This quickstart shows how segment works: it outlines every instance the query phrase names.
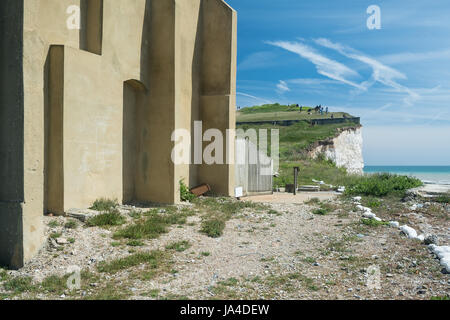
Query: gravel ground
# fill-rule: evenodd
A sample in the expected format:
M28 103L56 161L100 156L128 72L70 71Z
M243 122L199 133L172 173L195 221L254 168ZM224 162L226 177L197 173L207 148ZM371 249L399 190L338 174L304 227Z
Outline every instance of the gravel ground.
M172 226L169 232L156 239L144 241L144 247L130 247L123 241L119 243L111 238L115 228L108 230L96 227L89 228L78 222L79 226L74 229L65 228L66 221L74 220L66 217L45 217L46 233L49 239L40 254L19 271L8 271L9 277L30 276L36 284L51 275L64 276L70 266L77 266L98 276L98 263L128 256L135 251L164 250L168 244L178 241L188 241L191 246L186 251L172 253L170 271L162 272L149 280L142 279L131 274L144 267L139 266L113 274L101 275L99 282L106 285L110 283L128 292L127 299L429 299L436 296L444 297L450 294L450 276L442 272L439 262L420 241L408 239L396 229L386 226L366 226L361 223L361 214L356 211L352 202L331 199L334 211L326 215L315 215L311 212L318 206L296 203L276 203L276 199L265 205L273 210L259 211L247 208L227 222L223 235L218 238L211 238L199 232L201 220L199 209L191 205L181 205L178 209L187 208L197 213L181 226ZM441 244L449 245L449 222L417 211L398 214L420 232L435 234ZM85 298L95 294L97 283L91 283L90 288L80 290L74 293L26 292L7 298L16 299L74 299ZM130 224L133 219L127 214L134 208L121 205L120 210ZM51 239L50 234L61 233L59 239ZM7 294L0 284L0 293ZM379 286L370 285L374 280ZM411 204L406 202L405 209ZM377 271L373 276L372 269Z

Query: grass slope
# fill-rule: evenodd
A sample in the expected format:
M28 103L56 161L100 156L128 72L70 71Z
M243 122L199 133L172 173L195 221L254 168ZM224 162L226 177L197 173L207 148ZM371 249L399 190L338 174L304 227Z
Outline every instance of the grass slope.
M350 117L352 117L350 114L342 112L330 112L327 114L321 115L313 111L309 116L307 111L311 110L311 107L303 107L303 111L300 113L298 108L294 106L289 106L277 104L268 104L266 105L243 108L237 112L237 122L253 122L260 121L283 120L301 120L322 119L331 118L332 114L336 118Z

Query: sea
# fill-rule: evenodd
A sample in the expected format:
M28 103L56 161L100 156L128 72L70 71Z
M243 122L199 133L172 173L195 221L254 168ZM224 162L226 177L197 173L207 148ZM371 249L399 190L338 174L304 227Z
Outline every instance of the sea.
M431 184L450 185L450 166L367 166L363 169L365 173L390 173L404 175L413 176L421 180L426 184Z

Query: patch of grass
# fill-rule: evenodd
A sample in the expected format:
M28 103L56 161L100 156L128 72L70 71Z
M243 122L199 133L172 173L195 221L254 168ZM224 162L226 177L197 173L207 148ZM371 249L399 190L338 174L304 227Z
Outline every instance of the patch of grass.
M449 204L450 202L450 194L444 194L446 195L441 195L433 199L433 201L440 203L442 203Z
M129 211L129 216L134 219L140 219L142 216L143 215L139 212L134 210L130 212Z
M0 269L0 281L4 281L9 277L7 272L5 271L7 270Z
M430 300L434 300L441 301L446 300L444 301L450 300L450 297L448 296L434 296L430 298Z
M114 209L107 209L109 210L105 212L88 219L86 223L87 226L92 227L96 226L99 227L103 227L118 226L124 224L126 221L125 217L122 216L118 210Z
M164 252L157 250L153 251L136 253L126 257L110 261L111 262L101 262L97 268L99 272L109 273L113 274L118 272L124 270L143 264L145 264L151 268L149 269L156 269L162 265L165 262L166 256Z
M68 242L73 244L73 242L74 244L76 240L74 239L76 238L68 238Z
M312 213L316 215L325 215L329 212L328 211L322 208L320 208L313 210L313 212Z
M53 232L55 233L50 234L50 238L55 239L59 238L60 236L61 238L62 233L57 232Z
M41 289L47 292L59 295L63 294L64 292L67 288L67 283L68 276L61 277L54 275L53 275L44 279L40 285Z
M49 227L54 228L58 227L59 225L59 223L55 220L51 221L48 223L48 225Z
M369 197L364 199L363 200L363 204L368 207L372 209L380 208L380 207L382 204L381 200L378 199L373 197Z
M160 235L168 232L168 227L175 224L181 225L186 223L187 218L187 214L178 212L172 209L162 213L156 213L156 211L151 211L145 214L145 218L143 218L130 225L124 227L116 232L113 237L116 239L123 238L138 240L141 239L154 239L159 237Z
M96 200L90 208L90 209L98 211L108 211L115 208L119 205L117 200L116 199L112 200L112 199L101 198L101 199Z
M199 198L195 199L194 203L199 210L203 213L200 232L205 234L212 238L216 238L221 236L226 225L226 222L239 213L248 208L250 208L257 212L262 212L268 210L270 210L269 207L261 204L247 201L239 201L229 198L221 198L210 197L206 198Z
M159 289L153 289L151 290L143 296L148 296L155 299L159 297L160 291Z
M319 202L321 202L319 198L315 197L313 198L312 198L305 202L305 204L312 205L317 205L321 203Z
M367 226L376 227L382 226L386 226L390 224L389 223L385 221L378 221L372 218L370 219L362 218L361 221L361 223Z
M35 287L32 282L32 278L30 277L13 277L15 278L8 279L3 285L3 286L5 290L13 292L14 294L18 294L26 292L30 292L34 290L36 288Z
M217 217L214 217L203 220L201 224L201 232L212 238L217 238L223 235L223 231L225 228L226 224L225 220L222 218Z
M137 247L144 246L145 244L145 243L139 240L131 240L126 244L129 246Z
M303 275L300 273L289 273L291 274L279 275L272 275L266 278L264 283L272 288L279 287L283 287L287 291L293 291L296 284L299 284L305 287L311 291L317 291L318 289L313 279Z
M316 263L316 259L312 257L305 257L303 260L303 262L307 263L312 264Z
M207 257L211 255L211 253L209 252L201 252L201 255L205 257Z
M65 223L64 227L68 229L76 229L78 227L78 223L74 220L69 220L69 221Z
M182 252L188 249L192 246L189 242L190 241L178 241L180 242L175 242L170 244L166 246L166 249L170 250L174 250L178 252Z
M240 282L235 278L232 277L228 279L223 281L220 281L219 284L226 286L235 286Z
M132 292L131 291L127 289L121 288L121 286L113 283L109 283L106 287L103 287L96 291L93 295L87 296L83 299L88 300L98 300L102 301L121 300L125 300L131 296Z

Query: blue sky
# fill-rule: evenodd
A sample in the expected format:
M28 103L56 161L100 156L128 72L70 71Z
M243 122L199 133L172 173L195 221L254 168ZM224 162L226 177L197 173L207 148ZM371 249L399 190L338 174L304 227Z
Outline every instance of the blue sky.
M346 111L362 118L364 137L364 153L366 165L450 165L450 0L413 1L317 0L226 0L238 13L238 63L237 104L242 107L274 102L314 106L320 104L327 106L333 111ZM367 9L372 4L381 8L381 30L369 30L367 26Z

